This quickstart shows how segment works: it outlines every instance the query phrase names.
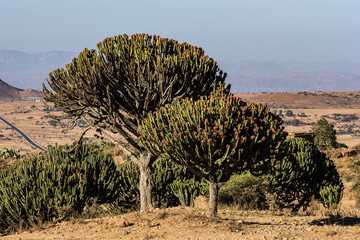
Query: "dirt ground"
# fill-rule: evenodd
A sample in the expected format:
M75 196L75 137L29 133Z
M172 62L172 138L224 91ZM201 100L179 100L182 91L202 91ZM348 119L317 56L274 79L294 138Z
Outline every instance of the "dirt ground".
M280 213L267 211L241 211L229 208L220 208L218 218L207 218L204 214L206 210L203 206L193 208L185 207L179 207L164 209L158 209L149 213L134 212L123 215L92 219L76 219L56 224L39 226L33 229L16 234L0 237L0 239L134 239L218 239L237 239L241 240L252 239L360 239L360 210L354 210L341 217L329 217L325 209L312 216L311 211L293 215L285 212Z

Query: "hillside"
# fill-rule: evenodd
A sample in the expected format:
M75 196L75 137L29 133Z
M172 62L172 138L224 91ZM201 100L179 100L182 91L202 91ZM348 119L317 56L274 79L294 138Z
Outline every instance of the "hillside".
M345 108L360 109L360 91L339 91L335 92L301 92L279 93L270 93L248 94L236 94L236 96L243 98L245 101L259 103L267 104L269 107L274 109L279 108L289 108L294 109L298 108L305 109L332 109Z
M39 91L30 89L23 90L23 89L16 88L8 84L2 80L0 78L0 101L5 101L24 100L32 100L40 98L43 96L43 93Z

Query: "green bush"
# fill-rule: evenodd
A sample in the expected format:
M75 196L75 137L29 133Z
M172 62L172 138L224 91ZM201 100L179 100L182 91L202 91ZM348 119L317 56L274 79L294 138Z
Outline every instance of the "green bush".
M220 188L219 193L219 203L224 204L231 205L235 205L242 209L250 210L257 209L263 210L268 208L266 197L266 186L264 182L264 177L258 177L254 176L248 171L240 175L235 174Z
M319 193L324 206L328 208L335 207L336 207L341 200L343 196L343 187L339 185L335 186L330 185L328 186L322 186L320 189Z
M291 207L293 211L297 211L301 208L306 209L312 198L320 200L324 206L328 207L338 203L341 199L342 193L344 187L333 161L331 160L312 143L302 138L292 138L286 140L282 146L283 157L274 163L273 173L269 177L269 191L273 192L278 200L282 203L284 207Z
M355 181L354 185L353 185L351 190L356 192L356 204L359 208L360 206L360 161L358 157L355 157L351 159L351 162L350 167L354 175ZM360 144L355 147L356 151L360 150ZM357 148L359 149L356 149Z
M170 207L180 205L189 206L193 206L194 200L201 192L203 187L202 181L183 166L176 164L171 161L163 159L160 159L152 165L152 177L154 185L153 188L153 202L155 207ZM120 173L120 195L113 203L107 204L107 208L114 212L119 212L121 213L139 209L140 200L139 200L140 196L138 186L139 185L140 173L137 165L132 162L126 162L118 165L118 170Z
M325 118L321 118L321 119L317 121L316 125L312 128L312 130L314 134L314 142L317 147L322 151L333 148L336 148L337 144L336 135L336 130L334 129L334 125L326 120Z
M87 144L82 146L77 155L73 156L67 151L71 148L67 146L61 146L48 149L46 153L24 159L1 171L0 176L0 230L4 231L10 227L24 227L44 221L58 221L67 218L72 215L81 213L85 207L95 203L101 204L113 201L119 196L119 179L113 159L110 155L104 155L95 145Z
M16 148L8 147L10 148L4 148L0 150L0 160L4 160L8 158L19 158L20 156L20 151Z
M139 184L140 175L138 167L135 163L129 161L119 165L117 168L119 173L119 191L120 193L117 199L112 202L105 205L111 212L116 213L124 213L139 209L140 205L140 201Z

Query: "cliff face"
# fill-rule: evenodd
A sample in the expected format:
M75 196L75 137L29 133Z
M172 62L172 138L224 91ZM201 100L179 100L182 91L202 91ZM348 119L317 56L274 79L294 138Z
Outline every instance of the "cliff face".
M43 93L40 91L29 89L23 90L12 86L0 79L0 101L4 101L21 100L30 100L39 99L43 97Z

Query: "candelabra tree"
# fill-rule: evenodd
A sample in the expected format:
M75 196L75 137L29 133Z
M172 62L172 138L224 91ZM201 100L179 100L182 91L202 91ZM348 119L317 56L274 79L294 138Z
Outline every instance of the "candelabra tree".
M155 112L149 113L142 123L140 132L140 140L143 146L155 156L161 156L175 161L185 166L195 174L209 181L209 191L210 195L207 216L213 216L217 215L217 197L219 188L223 182L227 181L232 173L241 173L246 170L250 170L254 174L265 174L271 167L281 144L285 139L287 134L283 129L281 118L270 112L266 106L259 104L248 104L240 99L225 91L222 87L219 87L208 96L203 96L198 100L186 98L167 105Z
M337 147L336 130L334 129L334 125L326 120L325 118L321 118L321 119L317 121L316 125L312 128L313 134L314 132L314 142L318 147L321 151Z
M140 124L149 111L153 111L158 108L177 99L188 97L197 98L201 95L207 95L212 91L214 83L224 82L226 75L219 68L215 61L204 54L204 50L186 43L179 44L176 40L163 38L155 35L135 34L130 37L126 35L121 35L108 38L97 44L97 50L85 49L78 57L73 59L71 63L66 65L66 69L58 69L50 73L48 79L49 89L43 84L44 97L45 101L54 103L55 107L61 109L64 113L63 119L73 118L68 124L69 129L74 127L79 119L85 120L88 126L79 139L91 128L96 129L100 137L109 136L120 136L115 138L122 150L139 166L141 174L140 181L140 192L141 212L153 209L151 201L152 182L151 177L151 164L157 159L138 143L138 132Z
M325 153L320 152L318 148L312 143L302 138L287 139L281 147L281 155L275 163L272 171L269 175L269 190L274 193L277 199L281 202L284 207L291 207L294 211L298 211L301 207L306 210L312 198L318 199L327 207L336 206L340 201L342 197L344 187L337 170L332 160L327 157Z

